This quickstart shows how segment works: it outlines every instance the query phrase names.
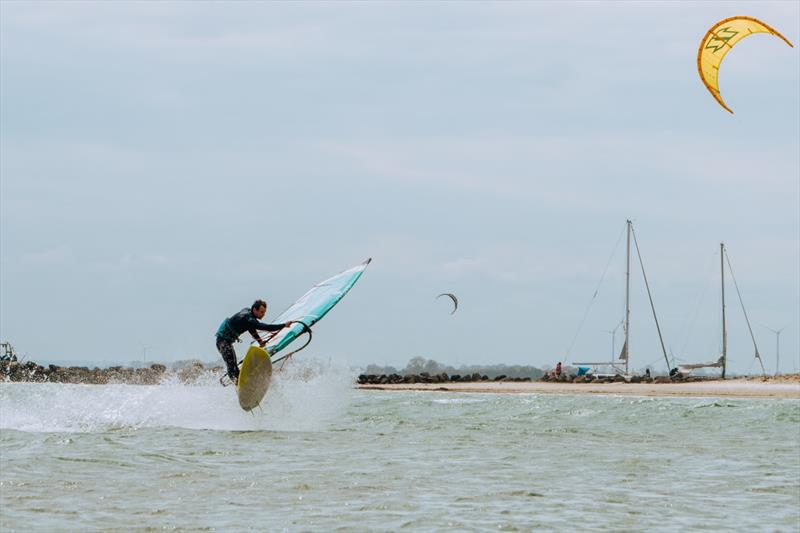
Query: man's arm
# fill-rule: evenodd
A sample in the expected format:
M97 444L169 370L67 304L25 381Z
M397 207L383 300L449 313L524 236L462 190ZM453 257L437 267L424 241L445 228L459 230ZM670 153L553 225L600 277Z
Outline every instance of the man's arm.
M286 324L269 324L258 322L254 329L266 331L279 331L285 327L286 327Z
M276 332L282 330L282 329L291 325L291 321L281 324L269 324L263 323L255 319L253 319L252 329L248 330L253 337L260 345L262 347L266 344L265 340L261 339L256 330Z

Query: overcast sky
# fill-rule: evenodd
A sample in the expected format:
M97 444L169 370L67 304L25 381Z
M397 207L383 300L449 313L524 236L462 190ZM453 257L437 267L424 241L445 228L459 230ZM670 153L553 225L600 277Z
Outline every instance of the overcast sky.
M680 361L715 361L720 349L719 242L725 240L762 355L774 372L776 336L763 326L781 328L781 359L784 372L800 366L800 108L800 2L676 3L498 3L0 2L0 336L36 361L78 360L127 362L142 357L164 361L217 358L213 336L220 320L260 297L269 300L272 319L316 282L373 256L373 262L349 295L315 329L314 343L305 353L361 366L372 362L402 366L415 355L453 364L535 364L611 357L613 330L623 316L624 237L614 252L627 218L633 219L667 346ZM742 14L757 17L784 33L795 48L770 35L755 35L739 43L722 63L721 93L736 115L730 115L717 104L698 78L695 55L702 35L719 19ZM664 365L639 267L633 263L631 365ZM756 372L752 346L733 285L727 287L730 367L737 372ZM607 262L609 269L580 332L575 335ZM457 293L461 307L453 316L440 291Z

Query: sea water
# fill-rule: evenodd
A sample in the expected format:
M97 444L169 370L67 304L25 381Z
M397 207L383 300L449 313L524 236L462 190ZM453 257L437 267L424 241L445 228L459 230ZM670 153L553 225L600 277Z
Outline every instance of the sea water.
M394 530L445 531L680 531L800 531L800 401L790 400L479 394L365 391L353 389L353 372L329 364L293 361L274 381L260 412L242 413L233 390L219 385L211 374L189 384L168 379L156 386L0 383L0 531L379 531Z

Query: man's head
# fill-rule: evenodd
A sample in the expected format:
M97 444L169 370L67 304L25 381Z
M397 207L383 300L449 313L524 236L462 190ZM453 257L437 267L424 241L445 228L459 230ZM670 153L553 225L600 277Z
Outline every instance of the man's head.
M266 315L267 308L267 304L264 300L258 299L253 304L251 307L251 311L256 318L261 319Z

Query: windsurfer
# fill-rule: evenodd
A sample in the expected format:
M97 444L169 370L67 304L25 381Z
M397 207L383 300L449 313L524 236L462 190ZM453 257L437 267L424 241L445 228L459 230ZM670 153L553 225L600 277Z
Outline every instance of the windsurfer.
M259 321L266 315L267 303L259 299L254 302L250 308L245 308L222 322L216 333L216 346L227 367L227 374L233 383L237 383L239 372L236 354L232 343L238 341L241 334L247 330L262 348L267 342L259 336L258 331L268 331L275 332L291 325L291 321L281 324L267 324Z

